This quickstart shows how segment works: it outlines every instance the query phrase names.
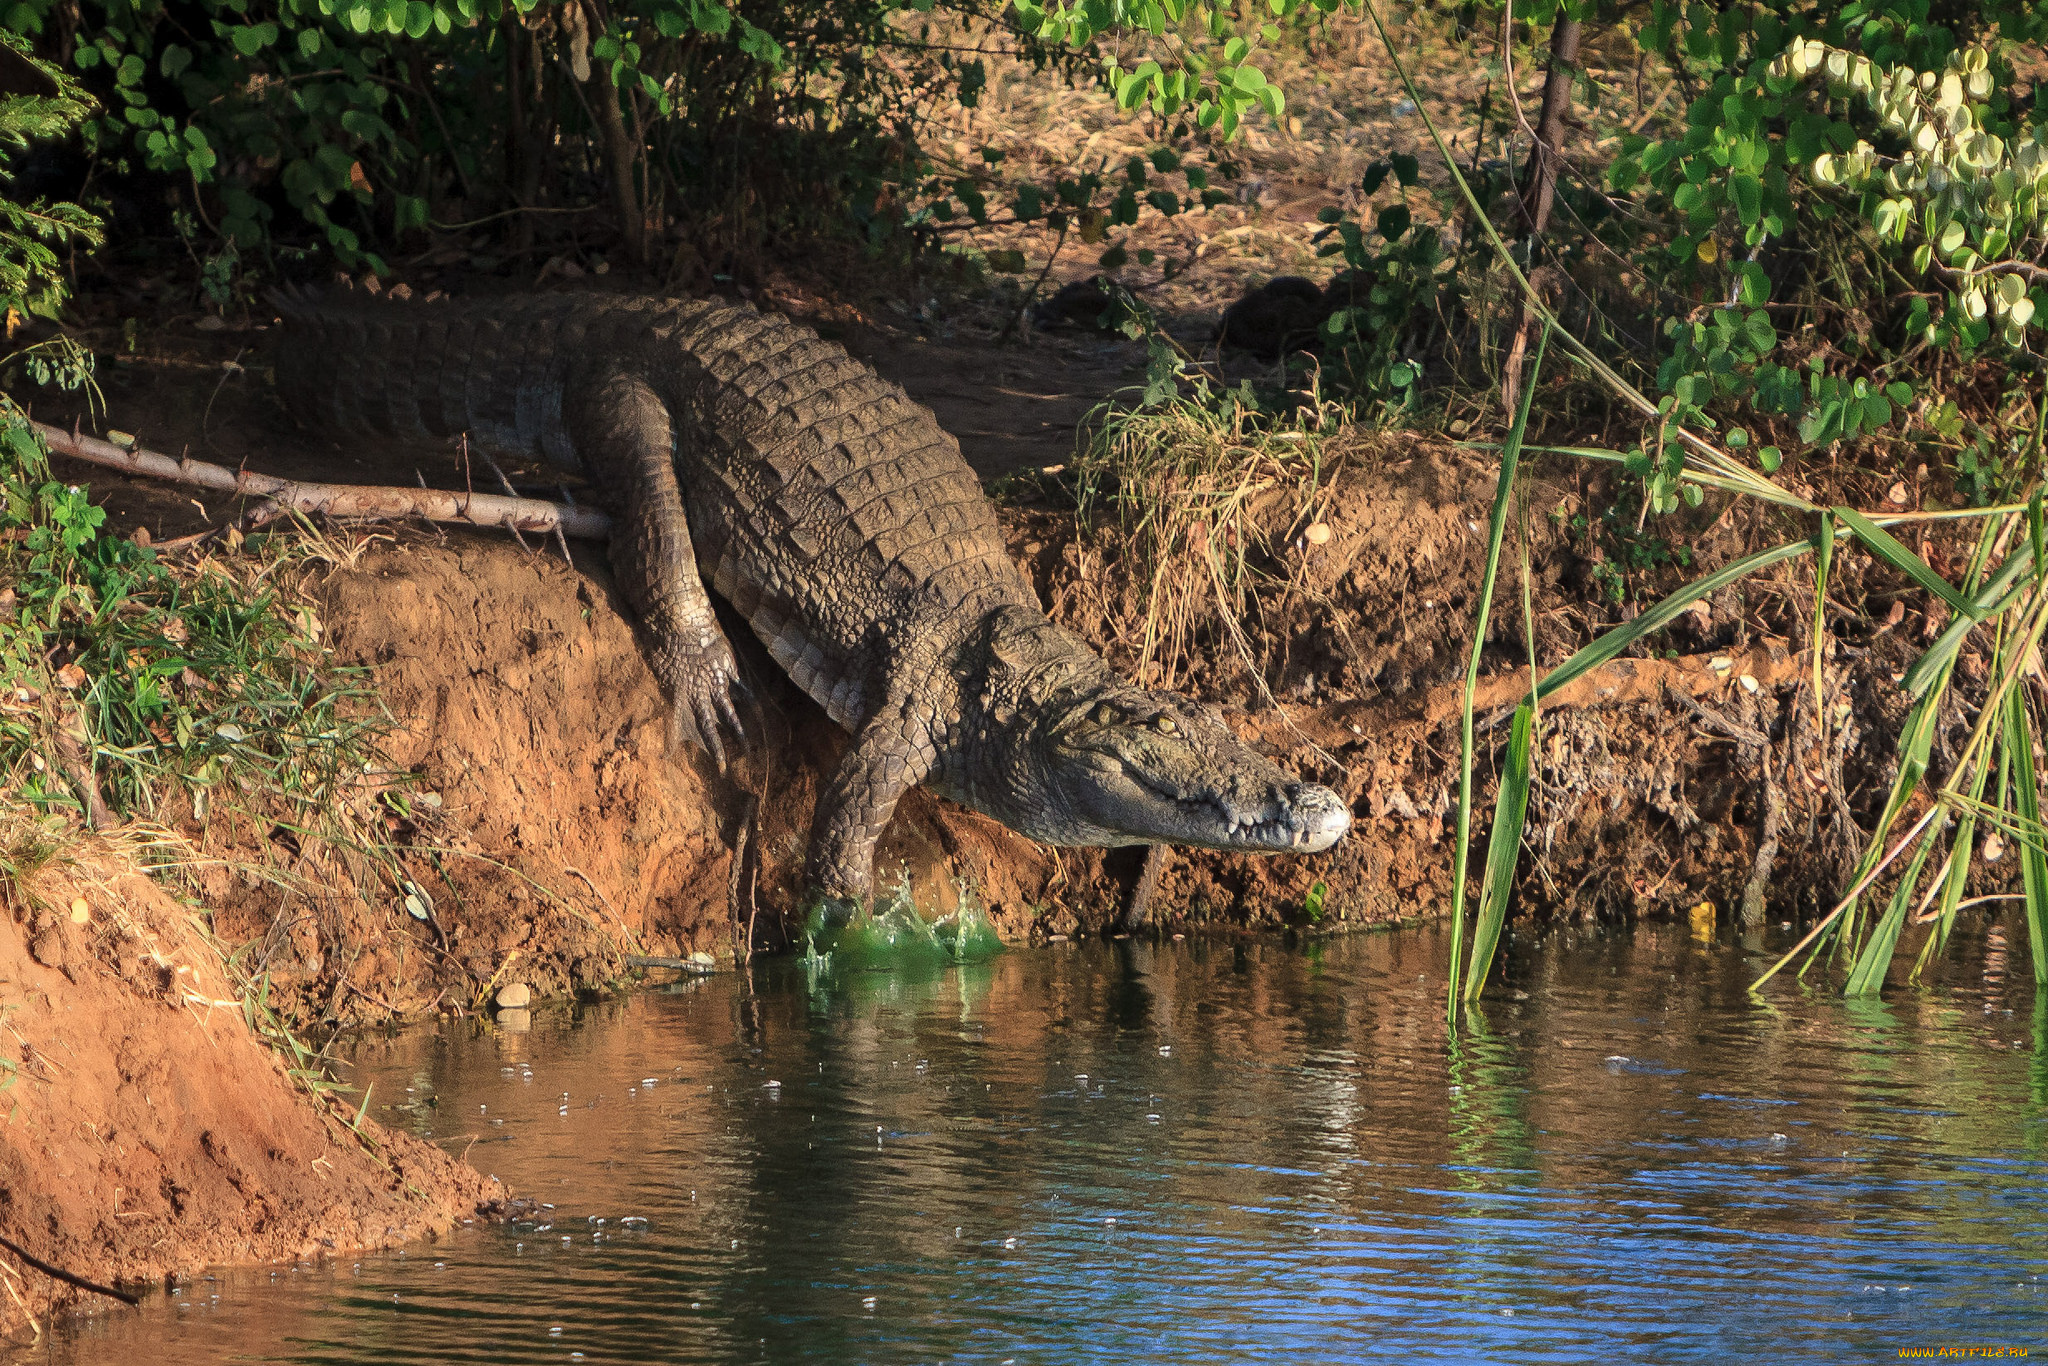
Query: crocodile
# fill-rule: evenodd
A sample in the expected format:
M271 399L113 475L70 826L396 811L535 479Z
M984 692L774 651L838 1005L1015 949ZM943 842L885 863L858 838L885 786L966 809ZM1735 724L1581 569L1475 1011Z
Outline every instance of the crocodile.
M299 420L337 434L468 439L579 471L619 511L610 552L618 585L644 630L644 651L671 704L671 742L693 741L724 770L728 743L747 744L751 701L705 583L745 620L777 664L854 738L817 805L805 875L808 899L856 906L872 898L874 849L901 796L918 783L1042 843L1079 846L1176 845L1245 852L1320 852L1350 828L1349 806L1331 789L1297 780L1248 746L1212 711L1179 694L1136 687L1118 675L1081 638L1050 620L1007 548L981 483L933 414L836 345L782 316L711 300L548 294L500 299L418 302L296 295L278 298L277 385Z

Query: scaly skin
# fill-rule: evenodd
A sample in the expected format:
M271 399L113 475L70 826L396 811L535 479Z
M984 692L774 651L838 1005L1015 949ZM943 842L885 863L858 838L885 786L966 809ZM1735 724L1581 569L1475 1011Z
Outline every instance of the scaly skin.
M1008 554L981 484L931 414L834 345L782 318L712 302L555 295L433 304L279 301L286 323L277 353L278 384L305 420L334 430L472 439L584 470L621 512L611 554L620 584L649 635L653 668L674 705L675 725L724 765L726 732L741 736L741 684L704 580L744 617L778 663L855 738L816 813L807 874L813 897L862 903L871 896L874 847L902 794L920 782L1037 840L1068 845L1180 844L1247 852L1318 852L1343 837L1351 814L1334 791L1293 780L1185 697L1128 686L1078 639L1049 621Z

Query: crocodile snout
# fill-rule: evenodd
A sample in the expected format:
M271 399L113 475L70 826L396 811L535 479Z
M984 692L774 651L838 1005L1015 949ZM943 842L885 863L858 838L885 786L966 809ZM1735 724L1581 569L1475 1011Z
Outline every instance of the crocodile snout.
M1351 813L1342 798L1332 790L1318 785L1296 784L1288 792L1295 849L1307 853L1321 852L1334 846L1349 830L1352 822Z

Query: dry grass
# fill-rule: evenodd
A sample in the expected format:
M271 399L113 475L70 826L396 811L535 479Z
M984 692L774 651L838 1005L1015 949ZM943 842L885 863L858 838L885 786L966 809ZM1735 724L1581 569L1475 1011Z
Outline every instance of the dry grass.
M1279 547L1330 533L1324 520L1340 474L1368 433L1346 424L1342 408L1314 393L1284 416L1263 412L1244 390L1217 389L1200 380L1191 394L1146 410L1099 408L1075 467L1081 524L1094 532L1087 553L1114 553L1123 561L1118 576L1082 574L1080 582L1127 581L1133 590L1132 611L1106 610L1104 620L1125 622L1121 644L1134 655L1140 680L1170 688L1183 685L1208 642L1220 637L1255 679L1261 676L1252 643L1262 613L1283 609L1298 588L1298 569L1275 574Z

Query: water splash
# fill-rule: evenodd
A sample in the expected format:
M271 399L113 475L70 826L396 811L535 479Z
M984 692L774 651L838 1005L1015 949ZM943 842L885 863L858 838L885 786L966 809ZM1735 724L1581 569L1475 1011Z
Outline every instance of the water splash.
M906 876L886 900L878 899L872 911L842 902L821 904L811 910L804 927L805 965L814 980L824 972L898 971L986 961L1002 952L1004 944L968 886L959 883L959 909L930 921L918 910Z

